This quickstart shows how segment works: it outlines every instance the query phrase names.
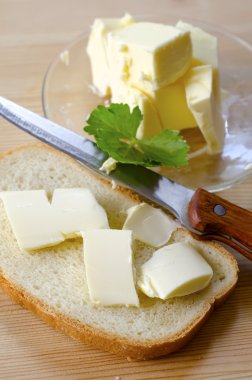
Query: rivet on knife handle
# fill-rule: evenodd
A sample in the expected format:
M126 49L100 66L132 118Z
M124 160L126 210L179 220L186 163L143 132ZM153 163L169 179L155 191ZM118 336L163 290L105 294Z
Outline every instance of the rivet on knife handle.
M192 227L197 230L205 234L204 238L210 237L223 242L236 249L246 257L252 260L252 212L251 212L229 202L214 194L210 193L203 189L197 189L189 204L189 219Z

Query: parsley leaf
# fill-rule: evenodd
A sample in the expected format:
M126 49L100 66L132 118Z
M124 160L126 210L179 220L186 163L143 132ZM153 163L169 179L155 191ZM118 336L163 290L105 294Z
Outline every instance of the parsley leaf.
M187 160L188 146L185 142L181 136L178 131L168 130L167 129L162 131L157 135L139 140L139 144L140 148L144 151L146 156L151 160L154 160L163 164L174 167L179 167L187 164Z
M113 103L108 107L100 105L92 112L87 120L87 126L83 129L89 134L94 136L97 144L99 148L107 153L114 159L119 162L147 166L147 167L165 165L175 167L179 167L187 164L187 160L188 146L180 135L178 131L164 130L157 135L151 137L139 139L136 136L138 128L143 118L143 116L138 106L134 108L131 113L128 104L119 104Z

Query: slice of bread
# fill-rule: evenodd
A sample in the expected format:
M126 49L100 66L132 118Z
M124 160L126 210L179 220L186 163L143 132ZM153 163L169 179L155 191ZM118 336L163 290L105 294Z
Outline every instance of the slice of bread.
M148 298L139 292L141 308L123 306L111 307L93 306L87 301L88 297L83 259L82 239L64 242L60 245L32 253L22 252L18 247L1 201L0 203L0 285L15 301L28 308L54 327L83 342L108 351L134 359L147 359L165 355L177 350L187 343L199 329L214 308L223 302L233 289L237 281L238 266L232 255L219 245L212 242L195 241L187 230L180 228L173 235L173 241L189 241L205 258L213 268L214 274L210 285L200 292L187 296L170 299L166 301ZM24 147L2 155L0 161L0 191L38 189L45 189L50 195L55 188L88 187L108 213L111 228L121 228L125 219L127 209L141 201L137 194L118 186L114 190L110 183L98 177L67 156L42 145ZM135 262L137 268L150 257L154 249L137 241L135 253Z

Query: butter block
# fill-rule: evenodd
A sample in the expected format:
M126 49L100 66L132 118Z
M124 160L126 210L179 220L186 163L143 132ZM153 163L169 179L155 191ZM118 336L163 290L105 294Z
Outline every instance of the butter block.
M128 103L131 109L138 105L143 115L143 120L137 132L137 138L148 137L159 134L163 129L180 130L199 127L206 141L209 153L216 154L223 149L225 130L220 108L220 101L221 97L218 82L218 53L217 38L201 29L190 24L179 21L175 27L166 25L147 22L140 22L128 21L121 27L122 22L117 20L117 26L105 28L103 49L106 55L106 72L103 71L103 59L97 63L97 70L101 75L101 81L107 81L107 93L111 90L111 103ZM115 26L115 20L109 22Z
M90 298L92 303L105 306L114 305L128 305L139 306L139 299L135 288L132 258L132 231L112 230L103 229L105 230L93 230L83 231L84 245L84 261Z
M55 189L51 204L44 190L14 191L4 192L0 193L0 199L2 199L5 209L18 244L21 249L30 250L47 247L58 244L68 238L76 237L82 229L93 228L109 228L107 216L105 210L98 204L90 190L86 189Z
M176 222L161 210L153 207L145 203L141 203L128 209L127 216L122 229L128 230L132 230L135 238L141 241L154 247L159 247L165 244L170 239L171 233L180 225Z
M87 48L87 53L89 57L91 63L92 77L93 84L97 92L101 96L105 96L110 95L110 69L108 64L107 49L107 36L109 32L125 27L129 25L134 22L133 18L129 14L125 14L125 16L121 18L98 18L94 20L89 38Z
M164 300L169 298L183 296L196 292L203 289L208 286L213 275L213 271L211 267L203 257L195 250L193 246L188 243L182 242L166 246L154 252L153 257L142 265L138 285L143 292L150 297L157 297Z
M190 32L192 42L192 46L193 66L211 64L215 70L218 66L218 42L216 37L206 32L200 28L184 22L180 20L176 25L181 30Z
M221 116L220 106L218 98L215 94L214 87L214 77L212 65L200 66L192 67L185 76L185 89L188 106L192 113L206 141L209 152L214 154L221 152L223 147L225 134L224 122Z
M151 83L154 89L159 88L174 82L184 74L188 69L191 63L192 52L191 41L189 32L181 30L173 26L147 22L139 22L130 25L122 29L109 33L108 38L108 58L111 69L115 77L128 81L134 84L145 81Z
M197 127L197 123L192 113L187 104L184 81L184 76L177 81L167 86L161 88L155 91L149 86L134 85L134 87L143 93L149 100L158 114L163 129L180 130L184 129Z
M112 81L112 87L111 85L112 92L111 103L127 103L132 111L138 105L143 115L143 119L137 131L137 138L150 137L161 132L162 128L162 125L159 113L151 99L138 89L133 87L129 84L124 83L122 80Z
M155 101L161 117L163 127L167 129L180 130L190 128L197 127L197 123L193 114L189 108L187 104L184 83L181 81L177 81L177 82L165 87L160 89L155 92Z

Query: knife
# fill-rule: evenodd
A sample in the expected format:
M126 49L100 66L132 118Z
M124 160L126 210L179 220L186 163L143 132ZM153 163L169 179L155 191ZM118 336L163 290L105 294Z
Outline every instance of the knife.
M72 157L100 175L116 182L133 190L148 200L157 204L170 211L192 234L196 238L205 240L209 239L219 241L235 249L247 258L252 260L252 213L225 200L218 196L200 188L195 191L185 187L144 167L127 164L118 164L116 169L108 174L100 170L103 163L107 158L107 154L100 150L94 143L82 136L32 112L0 96L0 115L21 129L42 141Z

